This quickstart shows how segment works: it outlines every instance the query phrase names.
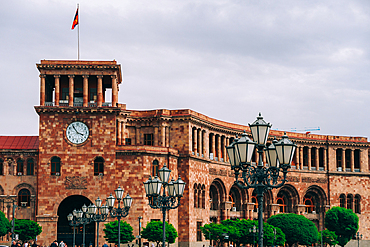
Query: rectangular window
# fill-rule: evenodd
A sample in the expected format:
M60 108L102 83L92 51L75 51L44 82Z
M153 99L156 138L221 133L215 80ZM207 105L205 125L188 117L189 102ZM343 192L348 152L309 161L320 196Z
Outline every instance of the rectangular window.
M197 222L197 241L202 241L202 233L200 227L202 226L202 222Z
M125 145L132 145L131 142L131 138L125 138Z
M34 164L33 160L28 160L27 163L27 175L34 175Z
M153 146L153 134L144 134L144 145L148 145Z
M68 98L67 96L69 96L69 88L62 88L62 98L60 99L65 100L69 99Z
M90 103L91 101L95 102L97 98L97 88L90 88Z
M3 164L3 160L0 159L0 175L4 175L4 171L3 168L4 170Z

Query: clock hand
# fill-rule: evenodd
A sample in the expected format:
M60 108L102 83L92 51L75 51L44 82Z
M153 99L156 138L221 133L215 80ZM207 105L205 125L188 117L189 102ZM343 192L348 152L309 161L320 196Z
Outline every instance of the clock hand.
M77 132L76 133L83 136L83 134L79 133L75 127L76 126L72 125L73 129Z

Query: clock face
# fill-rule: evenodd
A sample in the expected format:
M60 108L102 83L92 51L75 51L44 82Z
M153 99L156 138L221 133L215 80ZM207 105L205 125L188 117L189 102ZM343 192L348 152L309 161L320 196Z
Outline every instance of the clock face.
M77 121L70 124L69 124L66 130L66 136L69 141L74 144L79 144L83 143L88 139L89 135L89 131L88 127L85 123Z

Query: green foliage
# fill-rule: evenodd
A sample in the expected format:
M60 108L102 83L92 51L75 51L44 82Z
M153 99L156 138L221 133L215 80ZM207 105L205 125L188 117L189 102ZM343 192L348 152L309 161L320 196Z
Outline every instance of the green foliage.
M318 236L318 231L316 227L313 222L306 218L302 215L293 214L292 212L288 214L279 214L271 217L266 221L270 224L281 229L285 235L286 239L286 243L288 243L290 247L294 244L307 245L311 245L317 242Z
M347 243L358 230L359 226L358 224L359 220L358 216L350 209L347 209L339 207L334 207L327 211L325 218L325 226L329 231L334 231L338 238L338 244L341 246L345 246Z
M327 230L329 229L325 229L325 230L321 232L323 233L319 232L318 241L317 243L321 244L321 234L322 236L322 241L325 246L329 245L330 246L338 244L337 237L337 235L332 231Z
M105 228L103 230L105 234L104 238L110 243L113 243L118 244L118 220L104 224ZM126 243L130 242L136 238L133 235L133 229L130 224L129 224L125 221L121 221L120 224L120 243Z
M210 239L216 241L218 246L224 242L230 241L234 242L236 246L244 245L249 244L253 244L254 240L256 244L258 240L258 222L256 221L241 219L232 220L228 219L223 221L219 224L213 223L204 225L201 229L206 239L208 240ZM264 245L268 245L270 246L274 244L279 245L284 245L285 241L285 236L283 232L278 228L276 228L276 232L275 241L274 240L274 227L264 222ZM253 226L256 226L256 232L253 237L253 233L249 230L253 229ZM224 234L228 232L229 239L224 240Z
M31 220L25 219L15 219L14 233L19 235L19 238L22 242L23 243L26 241L34 239L42 232L42 227L36 222Z
M142 238L146 239L151 242L156 242L157 246L162 242L163 234L163 222L161 221L152 221L147 223L146 227L142 229L141 234ZM169 242L170 244L175 243L176 239L178 236L178 234L176 230L173 225L168 223L169 222L165 222L165 228L166 242Z
M6 217L4 213L1 210L0 212L0 236L5 236L10 230L11 225L10 225L9 221Z

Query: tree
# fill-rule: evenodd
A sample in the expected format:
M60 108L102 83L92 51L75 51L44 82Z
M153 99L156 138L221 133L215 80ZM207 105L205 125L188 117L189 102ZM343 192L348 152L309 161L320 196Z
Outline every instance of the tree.
M294 244L307 245L311 245L317 242L318 236L318 231L316 227L313 222L301 215L291 213L288 214L280 214L274 215L267 220L267 224L268 223L272 225L281 229L285 235L286 239L286 243L290 246Z
M152 242L156 242L156 246L158 247L159 245L163 240L163 222L161 221L152 221L147 223L146 227L142 229L141 234L142 238L147 239L147 240ZM176 239L178 236L178 234L176 230L173 225L168 223L169 222L165 222L165 228L166 242L171 243L169 244L175 243Z
M218 246L219 246L223 243L228 241L229 240L225 239L225 234L228 233L229 227L225 225L215 223L211 223L209 224L205 224L204 226L200 227L201 230L206 239L216 241L217 245Z
M350 241L353 235L357 232L359 227L358 222L359 224L359 219L357 215L350 209L339 207L334 207L327 211L325 218L325 226L329 231L334 231L338 238L338 244L343 247Z
M31 220L25 219L15 219L14 232L14 233L19 235L19 240L23 241L21 242L23 243L26 241L34 239L42 232L42 227L36 222Z
M321 234L322 236L322 241L325 246L329 245L330 246L334 245L334 246L338 244L337 237L337 235L332 231L327 230L329 229L325 229L325 230L321 232L323 233L319 232L318 241L319 245L321 242Z
M11 226L9 221L5 216L5 215L1 210L0 212L0 236L5 236L10 230L10 226Z
M104 224L105 228L103 230L105 234L104 238L110 243L113 243L118 244L118 220ZM133 229L130 224L129 224L125 221L121 221L120 224L120 243L126 243L130 242L136 238L133 235Z

